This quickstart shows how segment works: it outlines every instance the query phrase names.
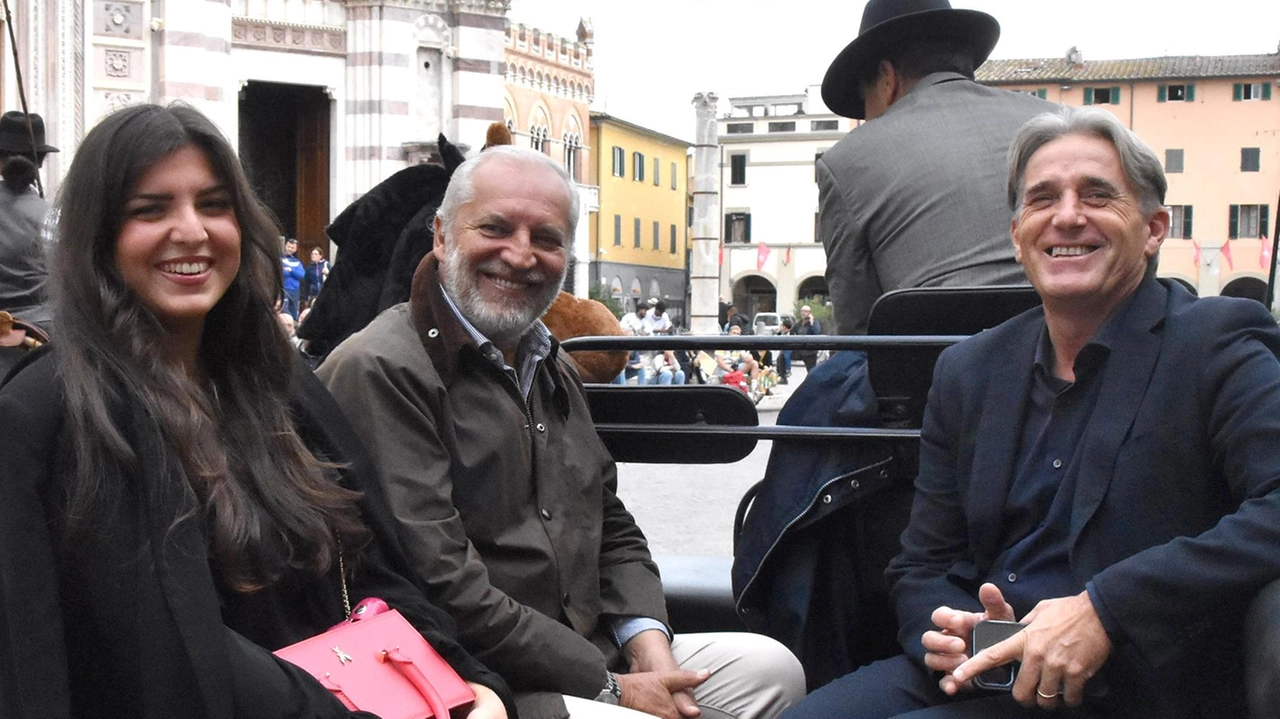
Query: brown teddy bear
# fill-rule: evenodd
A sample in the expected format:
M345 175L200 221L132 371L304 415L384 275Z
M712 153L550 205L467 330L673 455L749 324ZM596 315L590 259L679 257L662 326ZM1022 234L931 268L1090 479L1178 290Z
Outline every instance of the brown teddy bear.
M562 340L582 336L620 336L624 334L617 319L607 307L598 301L578 298L569 293L561 291L542 319L555 338ZM624 351L576 351L569 355L579 367L579 373L583 382L608 383L623 371L629 354Z

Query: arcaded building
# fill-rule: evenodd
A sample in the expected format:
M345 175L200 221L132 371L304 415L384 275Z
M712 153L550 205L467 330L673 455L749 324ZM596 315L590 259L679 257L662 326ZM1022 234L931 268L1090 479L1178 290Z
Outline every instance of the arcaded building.
M1172 214L1171 230L1160 253L1159 274L1179 279L1203 295L1224 294L1261 297L1272 264L1271 239L1277 217L1277 192L1280 187L1280 48L1270 55L1184 56L1088 61L1074 48L1061 58L990 60L979 68L976 78L983 83L1028 93L1069 106L1092 106L1110 111L1154 149L1163 160L1170 188L1166 199Z
M578 25L575 38L568 38L520 24L508 25L504 39L505 71L502 104L502 114L516 144L531 147L546 154L561 164L577 183L580 201L579 220L566 285L576 296L588 296L590 263L593 259L589 247L588 217L598 208L598 191L587 170L591 161L589 137L589 107L594 97L593 38L590 21L583 19Z

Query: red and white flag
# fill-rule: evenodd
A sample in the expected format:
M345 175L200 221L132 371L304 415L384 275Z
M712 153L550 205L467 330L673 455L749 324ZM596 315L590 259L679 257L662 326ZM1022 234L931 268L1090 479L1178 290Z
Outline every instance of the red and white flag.
M1223 243L1220 250L1221 256L1226 260L1229 271L1234 269L1234 267L1230 247L1230 241L1228 240Z
M787 246L785 253L783 261L783 265L789 265L791 261L791 256L792 248Z
M1262 268L1270 270L1272 256L1272 247L1270 242L1265 236L1261 238L1260 251L1260 257L1259 261Z
M770 250L764 242L760 242L758 246L757 257L757 270L761 272L770 254Z
M1193 264L1197 267L1199 267L1201 260L1201 249L1197 241L1192 240L1193 252Z
M723 266L724 256L724 245L723 241L719 243L718 256L718 266Z

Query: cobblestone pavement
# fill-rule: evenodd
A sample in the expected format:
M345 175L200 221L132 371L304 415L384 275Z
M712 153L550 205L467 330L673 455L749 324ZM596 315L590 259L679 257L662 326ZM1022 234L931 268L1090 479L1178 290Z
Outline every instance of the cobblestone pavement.
M648 538L654 555L706 555L731 556L733 519L739 500L750 487L762 477L767 463L771 442L761 441L748 457L729 465L681 465L630 463L619 464L619 494ZM790 392L804 377L804 368L793 371L789 384L775 387L773 396L765 396L757 407L762 425L772 425ZM661 453L661 447L654 447L654 453Z

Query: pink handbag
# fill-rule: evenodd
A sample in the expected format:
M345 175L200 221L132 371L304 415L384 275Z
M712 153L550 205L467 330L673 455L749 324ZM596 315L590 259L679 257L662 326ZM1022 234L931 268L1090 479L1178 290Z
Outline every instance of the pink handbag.
M384 719L449 719L451 709L467 707L475 701L475 693L426 640L398 611L388 608L383 600L370 598L360 603L345 622L319 635L278 650L275 655L305 669L349 709L371 712ZM344 605L349 606L344 576L342 583Z

